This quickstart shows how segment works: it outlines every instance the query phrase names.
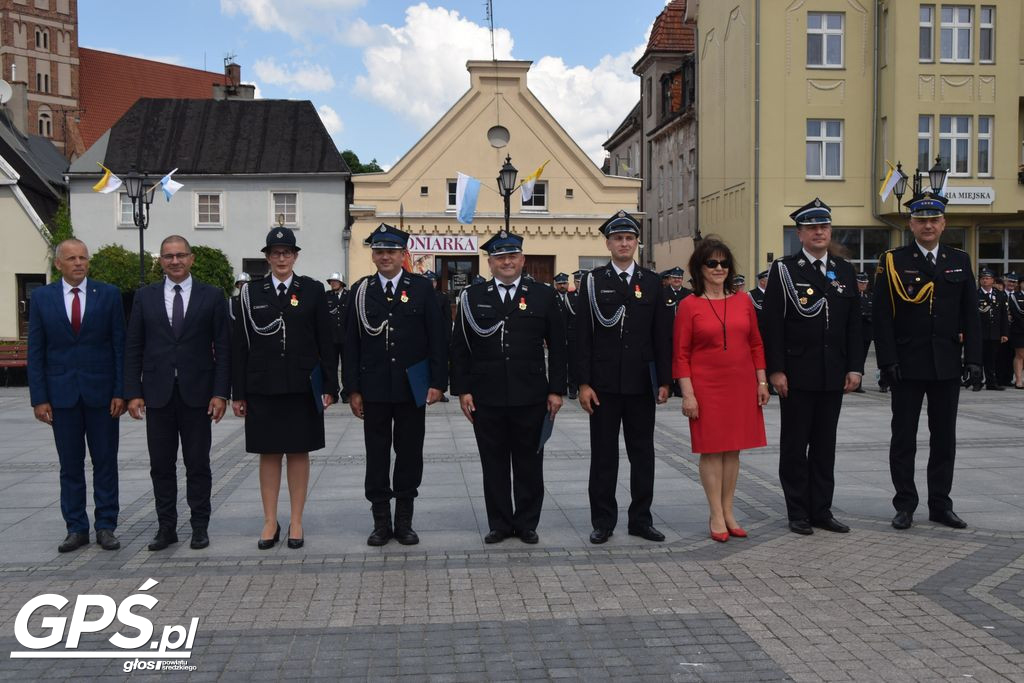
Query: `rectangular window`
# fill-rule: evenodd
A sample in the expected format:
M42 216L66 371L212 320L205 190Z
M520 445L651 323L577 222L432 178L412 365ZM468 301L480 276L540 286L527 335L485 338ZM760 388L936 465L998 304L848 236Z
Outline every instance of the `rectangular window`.
M274 224L284 223L284 225L294 226L298 223L297 202L297 193L293 192L275 192L273 195L273 214L272 218Z
M953 177L970 175L971 116L963 116L941 115L940 119L939 142L939 153L941 165L950 169L949 175Z
M978 147L977 164L977 176L992 176L992 157L993 147L992 142L994 123L994 117L990 116L978 116L978 123L977 146Z
M454 210L456 206L457 190L457 179L447 179L446 183L447 187L446 198L446 209Z
M667 205L673 204L673 192L675 184L674 169L674 163L669 160L668 167L668 173L665 182L667 189Z
M532 195L529 200L521 202L521 206L525 209L542 210L547 210L547 181L539 180L535 182Z
M652 105L654 97L653 88L653 84L652 77L648 77L646 80L646 92L647 96L646 111L646 116L651 116L652 112Z
M119 225L124 226L134 226L133 209L131 200L126 192L121 192L119 195Z
M843 64L843 43L844 33L843 29L844 17L843 13L831 13L809 12L807 22L807 66L819 68L841 68Z
M972 62L972 56L973 8L969 6L943 5L941 9L941 22L940 37L941 47L940 58L942 62Z
M221 197L220 193L197 193L197 225L202 226L218 226L222 225L221 214Z
M934 62L934 5L921 5L919 13L919 62Z
M602 256L579 256L579 269L583 271L590 271L594 269L608 264L610 259L608 255Z
M429 186L421 186L420 189L420 196L424 197L429 196Z
M993 63L995 51L994 37L995 25L994 27L995 7L991 6L982 6L980 9L979 24L979 63Z
M652 153L652 142L647 140L646 147L646 190L652 190L652 174L653 170Z
M806 153L806 178L811 179L842 179L842 120L824 120L808 119L807 124Z
M933 116L929 115L919 115L918 138L917 168L923 171L930 168L934 157L933 150Z

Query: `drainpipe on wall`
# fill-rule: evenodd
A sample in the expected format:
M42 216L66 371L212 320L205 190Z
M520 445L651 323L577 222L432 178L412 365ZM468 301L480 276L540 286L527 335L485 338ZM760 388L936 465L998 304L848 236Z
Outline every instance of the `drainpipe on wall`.
M755 88L754 99L755 103L754 140L754 242L754 267L752 272L756 273L761 270L755 265L760 263L760 165L760 109L761 105L760 96L760 34L761 0L755 0L755 63L754 67L755 79Z
M878 141L879 95L880 84L879 69L879 33L883 28L880 23L881 11L881 2L875 2L874 12L875 16L875 29L873 39L873 79L872 136L871 167L868 184L869 201L872 208L872 215L877 221L886 225L895 230L902 232L903 227L882 216L876 198L874 188L874 174L879 167Z

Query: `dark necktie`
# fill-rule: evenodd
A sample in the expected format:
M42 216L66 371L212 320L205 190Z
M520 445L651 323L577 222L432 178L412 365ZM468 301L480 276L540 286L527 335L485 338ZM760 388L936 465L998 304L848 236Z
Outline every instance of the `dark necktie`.
M619 275L623 283L628 286L629 282L629 274L626 272L621 272Z
M819 275L824 275L823 271L822 273L823 261L819 259L813 262L813 266L815 270Z
M71 311L71 326L73 331L76 335L80 332L81 324L81 302L79 297L80 289L74 286L71 290L74 298L72 302Z
M393 301L394 293L394 289L392 281L388 280L386 284L385 293L387 300L389 303Z
M932 252L928 252L926 256L926 258L929 264L933 266L935 265L935 257L933 253Z
M285 301L286 291L287 293L287 286L283 283L279 283L277 288L278 290L279 302L283 305Z
M512 293L515 288L515 284L509 284L499 283L499 286L505 289L502 298L504 303L508 304L511 300L512 296Z
M184 307L183 302L183 298L181 293L182 289L180 285L175 284L173 288L175 293L172 305L171 327L176 338L181 336L183 329Z

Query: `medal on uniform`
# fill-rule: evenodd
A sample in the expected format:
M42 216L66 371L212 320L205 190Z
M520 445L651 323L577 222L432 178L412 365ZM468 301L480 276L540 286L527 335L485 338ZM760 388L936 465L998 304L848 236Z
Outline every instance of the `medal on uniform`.
M640 299L642 298L642 292L639 284L636 284L635 287L634 294L635 298Z
M813 288L809 288L811 287L807 288L806 293L808 295L813 295L814 293L814 292Z
M828 270L830 271L827 271L826 275L829 280L834 281L836 280L836 275L834 271Z
M400 301L403 303L407 303L409 300L406 290L401 291Z
M518 305L519 309L525 311L527 307L526 301L525 297L521 297Z
M801 297L799 300L800 304L803 305L807 305L808 301L809 300L805 297Z
M292 294L290 302L291 306L296 307L299 305L299 301L296 295Z

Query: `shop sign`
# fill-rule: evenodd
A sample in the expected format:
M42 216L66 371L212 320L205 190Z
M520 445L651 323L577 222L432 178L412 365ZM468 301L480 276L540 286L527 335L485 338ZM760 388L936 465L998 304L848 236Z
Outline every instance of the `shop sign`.
M947 186L946 191L946 196L950 205L990 205L994 203L995 197L994 187L951 187Z
M408 245L409 252L419 253L448 254L476 254L478 250L478 236L446 235L411 235Z

